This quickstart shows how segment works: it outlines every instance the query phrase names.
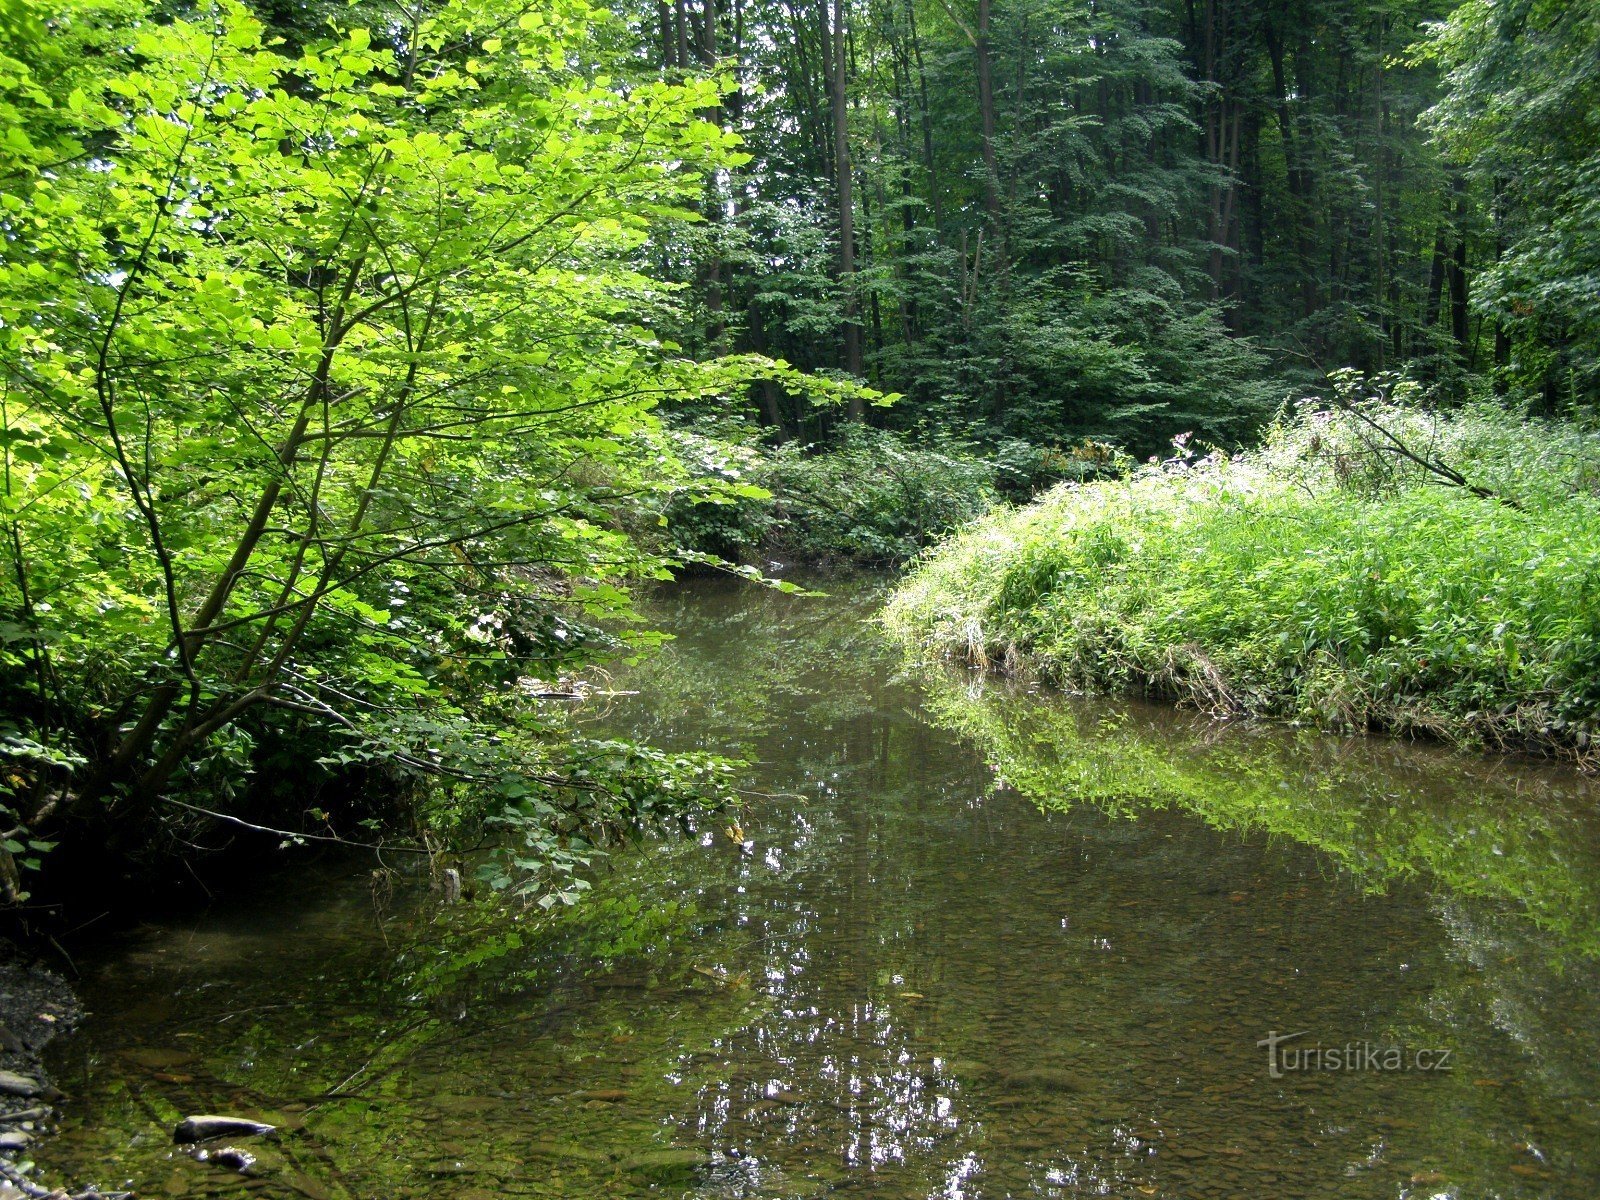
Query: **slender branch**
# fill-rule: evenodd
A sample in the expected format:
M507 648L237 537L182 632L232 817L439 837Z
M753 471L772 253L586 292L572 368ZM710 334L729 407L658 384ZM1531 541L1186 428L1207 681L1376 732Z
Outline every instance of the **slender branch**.
M1355 403L1347 399L1341 399L1337 401L1339 407L1379 435L1386 444L1380 445L1367 444L1376 452L1387 452L1412 462L1450 486L1462 489L1479 498L1496 501L1521 512L1522 505L1514 499L1469 481L1458 471L1434 457L1431 451L1424 455L1414 451L1389 429Z
M361 842L337 836L293 831L252 823L234 815L220 812L168 797L163 801L168 805L198 814L245 829L271 835L290 841L315 841L380 852L391 851L423 855L431 857L437 852L426 847L402 844Z

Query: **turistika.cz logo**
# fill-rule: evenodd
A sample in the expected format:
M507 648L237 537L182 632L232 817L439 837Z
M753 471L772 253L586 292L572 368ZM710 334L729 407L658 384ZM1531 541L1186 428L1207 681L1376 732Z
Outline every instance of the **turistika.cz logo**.
M1268 1051L1269 1077L1279 1079L1290 1073L1323 1071L1448 1072L1453 1069L1451 1061L1452 1051L1444 1048L1415 1048L1364 1041L1352 1041L1330 1046L1319 1043L1288 1044L1308 1035L1309 1029L1288 1033L1270 1032L1255 1045Z

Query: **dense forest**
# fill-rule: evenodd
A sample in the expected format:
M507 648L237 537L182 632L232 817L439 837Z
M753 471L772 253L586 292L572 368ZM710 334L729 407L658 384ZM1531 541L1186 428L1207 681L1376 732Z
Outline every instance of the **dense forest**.
M1451 538L1518 554L1538 530L1576 549L1530 607L1511 586L1469 641L1445 596L1429 625L1396 600L1369 629L1308 615L1297 659L1267 645L1284 612L1248 606L1257 560L1239 564L1235 614L1193 634L1244 646L1219 694L1174 684L1180 696L1355 724L1482 732L1485 706L1510 704L1489 738L1584 748L1594 713L1593 419L1600 396L1600 10L1551 0L854 0L617 0L357 0L11 0L0 13L0 734L4 888L18 900L61 841L148 869L255 829L280 840L394 841L413 851L499 846L485 877L554 905L575 899L593 848L670 819L690 822L733 802L729 761L579 736L562 711L602 662L649 648L629 599L636 586L706 567L775 576L791 556L901 562L947 531L1063 482L1120 480L1144 460L1215 462L1274 426L1277 452L1336 459L1308 484L1399 507L1317 527L1342 546L1424 513L1394 490L1429 485L1479 509ZM1080 611L1063 581L1123 559L1071 548L976 574L1030 585L967 600L1018 615L986 649L1035 650ZM1196 672L1118 634L1110 669L1088 639L1055 644L1060 679L1155 686ZM1313 395L1347 412L1332 446L1283 406ZM905 634L943 645L956 600L936 599ZM1104 630L1161 623L1119 601L1105 606ZM1418 689L1451 696L1441 709L1410 705ZM1411 470L1401 484L1362 455Z
M907 396L882 423L944 436L1065 446L1089 436L1147 453L1181 430L1237 441L1296 388L1319 389L1328 370L1404 371L1449 398L1486 386L1554 415L1595 401L1596 16L1578 4L1283 3L1270 0L953 5L899 0L776 5L708 2L642 14L642 35L668 73L722 68L732 81L717 120L740 135L750 162L719 175L704 200L699 235L662 248L660 271L690 286L697 306L683 341L703 353L726 347L778 354L811 370L839 369ZM807 437L808 408L766 388L758 397L763 422Z

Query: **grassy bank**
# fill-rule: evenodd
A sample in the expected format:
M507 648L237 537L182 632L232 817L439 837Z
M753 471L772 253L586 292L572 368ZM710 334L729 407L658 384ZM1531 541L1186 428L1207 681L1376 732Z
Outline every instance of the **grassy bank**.
M1367 402L1347 411L1305 405L1270 429L1260 449L1235 457L1183 454L1122 479L1059 487L1026 509L991 514L934 551L913 570L888 607L887 624L901 640L931 654L954 654L984 666L1035 669L1049 681L1071 689L1148 692L1218 712L1290 718L1337 729L1419 732L1472 744L1587 752L1600 721L1600 447L1595 436L1573 426L1524 423L1486 406L1440 417L1392 405Z

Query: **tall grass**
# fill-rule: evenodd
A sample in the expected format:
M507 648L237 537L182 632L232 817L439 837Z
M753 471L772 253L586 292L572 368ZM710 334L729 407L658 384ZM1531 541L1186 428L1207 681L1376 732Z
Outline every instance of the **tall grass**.
M1305 404L1273 425L1260 449L1235 457L1181 455L1122 479L1059 487L1028 508L992 514L934 550L915 567L890 603L885 622L900 639L926 653L954 653L987 667L1032 668L1063 688L1152 692L1216 712L1268 715L1342 729L1419 732L1476 744L1587 752L1600 720L1600 441L1575 426L1525 423L1487 405L1442 416L1373 401L1344 410Z

